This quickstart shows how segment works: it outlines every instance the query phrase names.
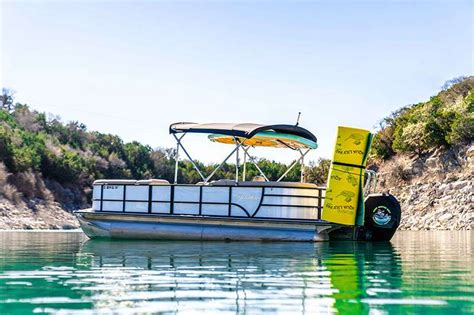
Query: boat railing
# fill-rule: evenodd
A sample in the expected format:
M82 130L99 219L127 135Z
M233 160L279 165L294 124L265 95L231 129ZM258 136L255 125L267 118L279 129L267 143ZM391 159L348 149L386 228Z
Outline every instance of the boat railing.
M272 182L239 182L232 185L219 185L219 183L203 185L172 184L153 181L126 181L103 180L94 182L93 201L93 211L151 214L222 217L231 217L255 219L315 220L320 220L325 196L325 188L313 184Z
M308 183L288 182L256 182L252 181L240 182L229 180L220 180L208 183L194 184L171 184L165 180L149 179L151 180L99 180L94 182L93 199L93 211L151 214L224 217L301 220L321 220L325 197L327 188ZM365 177L364 192L365 196L375 191L377 184L377 175L374 171L368 170Z
M366 170L365 173L364 195L365 196L366 196L372 193L376 192L377 186L377 180L378 180L376 171L371 170Z

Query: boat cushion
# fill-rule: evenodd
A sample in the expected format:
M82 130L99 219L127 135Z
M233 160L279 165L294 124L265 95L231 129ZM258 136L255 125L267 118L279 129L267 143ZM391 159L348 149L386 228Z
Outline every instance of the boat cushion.
M145 180L138 180L137 183L139 185L168 185L170 184L168 180L162 179L149 179Z
M315 184L311 183L291 182L279 182L273 181L263 182L249 181L246 181L242 182L238 182L238 186L254 186L275 187L298 187L313 188L317 188L319 187Z
M96 185L135 185L137 181L135 180L117 179L103 179L99 180L95 180L93 184Z

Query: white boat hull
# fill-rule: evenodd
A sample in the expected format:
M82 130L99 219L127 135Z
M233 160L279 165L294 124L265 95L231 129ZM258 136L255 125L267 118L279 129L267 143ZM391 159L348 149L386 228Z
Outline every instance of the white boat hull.
M338 227L324 222L298 222L258 220L227 218L217 218L151 215L100 213L89 211L78 211L76 213L84 233L92 238L137 239L172 240L224 241L303 241L312 242L325 241L329 239L328 233Z

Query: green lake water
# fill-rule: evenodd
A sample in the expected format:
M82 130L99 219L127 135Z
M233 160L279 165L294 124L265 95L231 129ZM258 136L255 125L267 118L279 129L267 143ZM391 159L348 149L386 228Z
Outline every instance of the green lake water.
M398 232L390 243L331 242L325 243L254 243L103 241L89 240L80 232L0 232L0 314L56 313L64 314L113 313L243 313L252 314L264 312L286 314L316 313L367 314L401 313L406 314L474 314L474 232Z

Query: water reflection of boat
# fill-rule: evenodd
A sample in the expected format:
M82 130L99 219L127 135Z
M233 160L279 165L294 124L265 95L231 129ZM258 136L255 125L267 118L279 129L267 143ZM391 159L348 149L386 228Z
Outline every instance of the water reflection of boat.
M216 299L223 291L232 294L233 298L226 296L227 305L232 298L236 307L242 311L248 306L253 310L257 307L261 307L260 311L268 311L270 307L264 303L260 306L254 304L265 297L274 302L280 299L287 301L290 294L292 308L298 305L314 312L331 312L336 310L345 313L354 311L364 313L368 307L359 300L367 294L368 289L375 281L381 289L388 288L401 281L401 262L399 256L390 243L357 243L347 242L315 243L261 243L249 242L243 246L239 243L146 242L129 241L113 242L97 240L88 240L81 248L82 255L91 258L90 266L95 269L109 270L104 276L119 279L128 279L125 284L108 278L108 282L126 286L128 290L133 290L135 284L139 291L156 292L148 296L159 296L164 291L168 292L167 299L177 302L197 299L202 302L211 292L216 292ZM193 290L192 296L186 296L187 290ZM139 275L139 281L132 278Z
M317 148L317 139L310 131L297 125L219 124L176 123L170 126L170 132L177 141L177 152L182 150L203 180L195 185L178 184L178 156L176 160L174 184L162 179L140 180L98 180L94 182L92 208L76 212L83 231L91 238L151 239L172 240L319 241L344 238L350 240L389 240L397 229L400 216L399 204L393 196L386 194L369 194L375 187L375 172L364 170L372 137L369 131L351 128L341 127L339 132L349 132L336 145L328 189L304 181L304 159L309 151ZM182 139L188 133L206 133L211 141L234 145L232 151L220 165L206 177L183 146ZM249 153L256 146L290 149L298 153L298 158L277 181L270 181ZM211 181L212 177L235 154L235 178ZM301 182L286 182L281 180L300 163ZM250 181L246 179L246 164L251 164L261 174ZM239 154L244 155L241 168Z

